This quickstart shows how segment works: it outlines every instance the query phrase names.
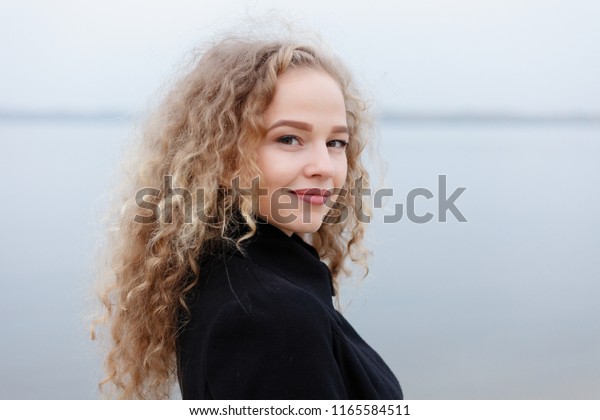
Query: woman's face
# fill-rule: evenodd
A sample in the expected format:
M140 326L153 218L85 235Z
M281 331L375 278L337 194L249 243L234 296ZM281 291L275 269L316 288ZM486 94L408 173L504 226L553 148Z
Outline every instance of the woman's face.
M346 144L349 140L346 118L346 110L343 95L337 83L326 73L311 69L295 69L281 75L277 81L275 96L263 115L267 133L257 151L257 163L262 172L259 184L264 191L259 196L259 216L288 234L316 232L333 203L328 197L334 188L341 188L345 182L347 170Z

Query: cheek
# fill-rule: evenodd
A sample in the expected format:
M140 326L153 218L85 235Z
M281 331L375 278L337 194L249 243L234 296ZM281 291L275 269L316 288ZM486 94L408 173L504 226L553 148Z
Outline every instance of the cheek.
M273 160L271 156L269 156L268 150L264 150L258 153L257 160L257 165L260 170L259 180L260 182L260 186L265 188L269 187L272 181L271 181L275 176L276 168L272 164Z
M257 164L262 173L260 180L261 185L267 188L275 189L288 186L285 184L289 182L294 173L295 168L293 159L290 159L290 155L273 150L266 149L257 158Z
M348 164L347 159L344 155L344 157L340 159L340 161L336 163L336 170L335 179L334 181L335 187L342 187L346 179L348 170Z
M285 167L278 163L271 164L261 167L262 174L260 178L260 184L265 188L273 189L277 189L285 186L284 184L288 177Z

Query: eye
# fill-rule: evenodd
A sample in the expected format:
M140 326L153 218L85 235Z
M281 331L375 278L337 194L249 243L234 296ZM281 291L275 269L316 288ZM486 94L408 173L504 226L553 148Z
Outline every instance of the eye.
M342 140L332 140L327 142L328 147L339 148L346 148L347 144L348 146L348 141Z
M288 145L293 145L300 144L300 140L298 137L291 135L287 135L277 138L277 142Z

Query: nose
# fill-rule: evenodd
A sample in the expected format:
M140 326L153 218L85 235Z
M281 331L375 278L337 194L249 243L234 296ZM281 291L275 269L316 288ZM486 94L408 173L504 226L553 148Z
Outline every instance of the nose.
M314 145L311 149L308 157L308 161L305 167L305 175L308 177L320 176L324 178L332 178L335 173L335 168L334 163L330 154L330 148L324 143Z

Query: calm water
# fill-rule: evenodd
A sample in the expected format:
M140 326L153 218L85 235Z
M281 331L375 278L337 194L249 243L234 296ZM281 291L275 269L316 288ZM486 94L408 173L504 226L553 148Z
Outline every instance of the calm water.
M346 315L369 343L378 350L397 375L408 398L463 399L543 399L600 398L600 193L600 125L386 125L382 127L381 154L390 163L384 186L394 190L385 207L376 211L367 243L374 252L369 277L357 287L349 284L342 292ZM0 187L4 197L1 210L0 295L0 398L96 398L101 361L94 346L88 341L87 319L93 246L98 238L98 212L102 207L108 179L129 129L127 124L3 123L0 127ZM415 224L405 216L395 224L383 224L383 216L392 214L395 203L406 205L408 191L421 187L432 191L433 199L417 198L415 214L433 213L432 222ZM468 222L460 224L450 212L446 223L438 222L438 175L446 175L448 196L458 187L467 188L455 203Z

